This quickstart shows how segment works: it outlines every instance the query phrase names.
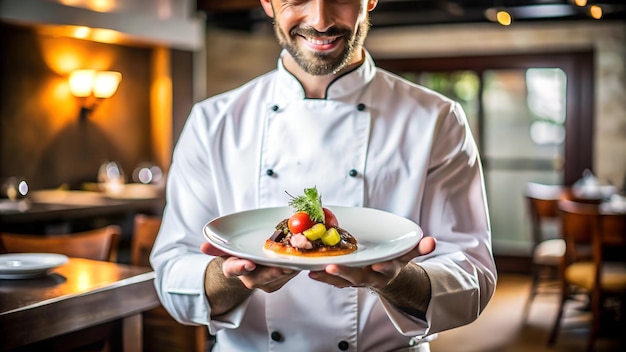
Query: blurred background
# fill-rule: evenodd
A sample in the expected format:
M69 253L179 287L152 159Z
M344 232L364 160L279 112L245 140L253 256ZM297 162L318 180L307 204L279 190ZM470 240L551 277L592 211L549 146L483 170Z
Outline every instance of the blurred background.
M194 103L237 86L276 67L279 51L270 22L255 0L0 0L0 212L0 231L47 234L77 231L113 224L122 226L119 262L128 262L134 215L141 213L160 215L164 205L163 188L176 140ZM529 274L534 244L523 192L528 182L571 186L591 175L596 183L623 194L626 180L626 3L622 0L381 0L371 15L372 29L365 45L379 66L457 99L463 105L482 154L493 230L494 252L500 272Z
M31 189L84 189L97 180L99 166L106 161L117 161L130 183L133 171L142 163L154 163L166 173L175 141L193 103L234 87L275 67L279 50L269 22L256 0L219 1L127 0L108 1L82 0L2 0L0 10L1 47L0 178L18 176L26 178ZM406 1L382 0L371 15L373 27L366 45L379 65L460 100L465 108L483 156L492 215L496 254L524 257L530 253L530 238L520 194L527 181L571 184L580 178L585 169L592 170L601 182L623 188L626 171L626 5L621 1ZM69 84L70 72L80 69L120 72L121 78L116 92L109 98L96 98L95 108L85 113L86 100L72 94ZM505 10L511 17L510 25L499 24L493 15ZM594 6L602 9L597 20L592 13Z

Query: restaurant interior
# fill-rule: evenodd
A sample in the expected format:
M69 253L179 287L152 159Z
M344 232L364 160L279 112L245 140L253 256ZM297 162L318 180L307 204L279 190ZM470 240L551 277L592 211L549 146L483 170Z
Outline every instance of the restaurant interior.
M153 274L146 259L165 204L165 184L173 150L193 103L235 87L276 67L279 51L271 25L256 0L0 0L0 257L17 253L64 253L68 259L31 276L15 277L16 258L0 259L0 351L72 351L77 350L124 351L209 351L212 338L204 328L179 325L161 308L152 286ZM621 0L470 0L381 0L371 15L372 28L365 44L378 66L454 98L464 107L481 153L492 227L493 250L501 280L493 303L475 324L442 333L432 346L433 352L470 351L617 351L625 348L626 263L622 260L626 239L626 4ZM586 255L569 254L575 243L573 229L587 229ZM617 265L612 288L602 284L601 259ZM578 280L572 268L581 260L579 274L587 278ZM484 339L494 329L503 329L499 337ZM83 238L69 248L65 240ZM87 256L82 249L99 247Z

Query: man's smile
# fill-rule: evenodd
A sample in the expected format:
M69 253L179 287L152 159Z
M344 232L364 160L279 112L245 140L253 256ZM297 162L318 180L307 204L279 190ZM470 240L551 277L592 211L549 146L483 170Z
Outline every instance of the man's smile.
M336 48L340 42L339 39L343 37L339 36L327 37L312 37L301 35L299 35L305 42L308 46L314 50L319 51L327 51L332 50Z

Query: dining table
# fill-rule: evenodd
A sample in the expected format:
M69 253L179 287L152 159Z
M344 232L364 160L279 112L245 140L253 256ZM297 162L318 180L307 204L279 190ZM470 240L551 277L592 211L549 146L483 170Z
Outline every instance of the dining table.
M73 343L85 343L98 336L104 336L109 339L111 351L142 352L142 312L157 307L160 303L154 287L154 273L151 268L78 258L68 258L65 263L51 269L39 277L27 278L0 278L0 351L56 351L70 350Z
M158 216L162 214L165 203L164 193L162 189L139 188L135 187L148 185L127 185L128 192L114 194L91 190L65 190L59 189L30 191L27 198L18 200L0 199L0 232L35 235L53 235L87 231L109 225L119 225L122 231L119 246L119 262L129 263L130 244L133 234L133 226L134 217L138 214L145 214Z
M34 227L45 227L50 224L54 224L106 217L113 217L130 213L137 213L160 214L165 204L164 196L162 191L146 192L141 193L135 192L123 193L114 195L103 192L70 190L56 190L41 190L30 192L28 198L16 201L11 201L7 199L0 199L0 231L13 232L33 233L40 232L28 229Z

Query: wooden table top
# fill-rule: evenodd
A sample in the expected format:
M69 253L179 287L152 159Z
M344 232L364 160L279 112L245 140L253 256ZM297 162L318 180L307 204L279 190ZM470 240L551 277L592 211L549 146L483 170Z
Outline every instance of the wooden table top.
M71 258L67 263L55 269L48 276L29 279L0 279L0 350L6 350L125 317L156 307L160 304L153 284L154 274L151 269L114 263L75 258Z
M21 224L36 221L55 221L100 216L131 211L142 211L159 212L165 204L164 197L160 196L152 198L111 198L100 192L80 191L44 191L40 192L48 197L42 197L25 200L11 204L4 200L0 211L0 223L11 224Z

